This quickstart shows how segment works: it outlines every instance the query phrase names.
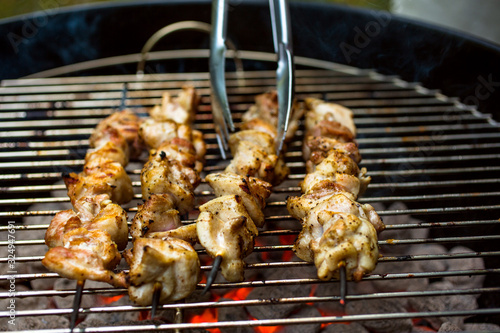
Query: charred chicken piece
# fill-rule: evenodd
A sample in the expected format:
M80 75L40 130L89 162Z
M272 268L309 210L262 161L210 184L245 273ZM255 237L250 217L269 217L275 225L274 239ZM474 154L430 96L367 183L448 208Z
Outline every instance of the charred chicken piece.
M174 208L175 206L171 196L167 194L152 194L149 198L143 205L140 205L138 211L134 217L130 230L130 233L133 238L143 237L149 233L159 232L171 230L182 226L179 215L179 212Z
M150 111L151 118L158 122L162 122L171 120L179 124L189 125L193 122L200 98L196 93L194 87L190 86L184 86L177 97L172 97L170 93L167 92L162 95L162 103L153 107Z
M355 163L359 164L361 160L361 156L359 152L357 144L354 142L342 142L332 138L324 137L308 136L305 140L303 147L303 157L305 161L311 160L313 163L318 164L325 158L329 155L332 150L337 150L342 152L348 155Z
M166 231L158 231L150 232L146 233L145 237L150 238L165 239L170 238L174 238L183 240L193 245L199 242L197 234L196 223L185 225L177 227L177 228Z
M315 165L311 160L306 163L307 174L303 181L300 185L303 193L309 194L322 189L333 189L339 191L343 191L351 193L353 198L356 199L360 193L363 193L370 182L371 178L365 176L366 172L364 168L360 170L357 164L346 154L337 150L332 150L328 156L322 160L319 164Z
M227 281L236 282L244 280L244 272L245 264L243 259L253 251L254 243L254 238L258 233L257 229L252 219L247 212L241 198L236 195L226 195L212 200L200 207L200 214L196 223L198 239L200 243L206 250L208 254L214 258L218 256L222 257L221 268L222 274Z
M175 206L181 215L190 211L194 206L194 198L193 189L194 191L193 177L198 177L196 173L190 168L183 167L180 162L168 160L165 153L152 151L149 159L143 168L141 174L142 196L144 200L148 200L153 194L169 194ZM195 180L196 185L199 180Z
M133 248L124 254L125 258L130 266L129 278L130 286L128 289L130 299L140 305L151 305L156 283L161 283L160 303L164 303L179 300L188 296L195 290L196 286L200 279L200 264L197 253L190 244L182 240L173 238L164 239L138 238L134 240Z
M49 249L41 263L50 270L56 272L61 276L69 279L82 280L91 280L105 282L117 287L126 287L127 285L124 274L115 274L112 270L121 261L121 256L112 240L107 232L99 230L88 230L84 228L77 228L64 234L63 239L63 246L59 246Z
M226 172L224 173L214 173L206 176L206 180L213 189L217 197L234 194L240 197L248 213L257 227L262 227L264 223L264 215L262 211L266 204L266 199L271 195L271 184L253 177L242 176L232 173Z
M285 164L283 159L274 154L274 140L269 134L253 130L247 130L238 132L230 136L229 143L233 157L232 161L224 171L244 176L248 175L262 180L272 184L279 184L286 178L289 173L289 169Z
M130 160L128 159L129 151L128 146L122 147L117 146L113 141L107 141L101 146L97 147L92 151L88 152L85 157L85 163L90 164L92 160L97 159L101 160L104 158L109 159L122 165L122 166L126 166Z
M342 129L346 129L351 133L351 137L354 138L356 134L356 127L353 120L353 114L351 110L338 104L328 103L318 99L312 98L306 98L305 103L306 107L305 122L306 131L310 131L320 123L327 124L331 124L336 123L340 125ZM316 136L328 136L326 135L310 134Z
M371 205L361 205L342 193L323 196L312 205L310 198L289 198L287 204L295 216L301 216L303 228L294 246L294 250L298 257L309 262L314 262L318 270L318 278L328 280L334 277L338 278L338 273L341 263L345 263L348 279L358 281L367 273L374 269L378 259L377 233L383 229L384 225Z
M90 197L105 194L109 196L110 200L119 204L128 203L134 196L132 184L130 179L122 165L110 159L102 158L95 158L84 165L84 171L78 174L74 173L64 176L64 181L68 190L68 194L73 205L79 199L83 197Z
M124 109L123 111L114 113L103 120L99 123L90 138L90 146L96 148L108 141L112 141L119 140L119 136L126 140L129 149L130 158L136 158L141 154L144 148L140 141L138 134L140 123L141 125L141 120L137 115L132 112ZM111 132L110 128L116 130Z
M97 205L91 200L94 199L85 197L79 200L75 206L75 210L67 210L58 212L51 222L45 234L45 243L50 248L60 246L64 246L64 236L68 232L82 227L89 231L96 230L107 232L112 242L116 243L118 249L123 250L126 246L128 242L128 234L127 215L124 209L108 200L100 201ZM100 209L96 209L92 218L85 217L77 210L83 206L79 204L84 200L86 206L91 206L95 209L98 204ZM88 215L92 214L87 212Z
M259 119L268 124L271 125L274 130L271 132L276 133L276 131L278 120L278 100L277 91L274 90L263 94L257 95L255 99L255 104L250 107L250 108L242 117L243 122L248 124L249 128L257 129L270 134L270 127L262 127L262 123L260 123L260 129L254 127L256 123L252 123L255 119ZM304 111L303 110L302 106L294 102L290 116L287 134L285 138L286 142L291 140L299 125L300 117L301 119ZM274 134L273 137L277 134Z

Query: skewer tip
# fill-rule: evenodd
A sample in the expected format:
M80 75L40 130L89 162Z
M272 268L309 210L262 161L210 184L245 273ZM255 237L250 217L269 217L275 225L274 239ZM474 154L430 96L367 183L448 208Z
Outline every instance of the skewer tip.
M78 280L77 282L74 299L73 302L73 306L72 308L73 312L71 313L70 322L70 332L73 332L74 328L75 328L79 313L79 308L80 308L83 290L84 288L85 280Z
M345 262L343 262L339 265L340 279L340 304L345 307L346 303L347 285L346 269L345 265L346 266Z
M151 315L151 319L155 318L156 316L157 309L158 307L161 294L162 284L159 282L155 282L154 286L152 302Z
M215 280L216 277L222 261L222 257L223 256L220 255L216 256L211 270L209 275L207 279L206 285L202 292L202 296L203 295L208 291Z

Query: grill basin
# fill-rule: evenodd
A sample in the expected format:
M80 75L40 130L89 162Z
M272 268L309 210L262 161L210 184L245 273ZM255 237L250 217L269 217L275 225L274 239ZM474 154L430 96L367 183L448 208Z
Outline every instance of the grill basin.
M298 184L306 172L301 153L302 131L298 132L285 157L293 173L286 182L275 188L265 212L268 223L257 239L256 251L248 260L247 280L240 283L216 282L213 286L214 293L209 299L198 296L204 285L200 283L196 294L184 302L164 305L162 309L174 313L169 323L163 322L158 326L145 322L117 326L100 325L87 331L120 331L240 328L308 324L334 325L347 322L370 324L374 319L397 323L401 320L413 319L413 323L436 327L444 317L479 322L497 322L500 311L498 275L500 271L498 178L495 173L500 170L500 134L498 125L492 118L425 87L371 71L297 57L296 98L316 97L343 104L354 111L362 162L372 179L368 192L358 201L374 205L387 225L379 243L382 248L379 268L359 284L349 283L348 308L343 313L334 312L339 299L335 282L324 282L315 278L313 265L299 261L290 250L301 225L287 214L285 196L300 194ZM128 107L145 116L149 107L160 102L161 92L168 90L175 94L186 81L195 85L203 98L194 126L204 133L208 145L206 173L222 170L228 162L221 161L215 138L210 110L208 73L201 72L178 74L146 74L141 80L133 75L4 80L0 89L0 116L4 130L0 135L0 162L2 185L0 196L0 265L1 301L8 303L14 296L17 302L15 317L18 322L54 315L61 318L71 313L70 306L55 308L51 299L74 295L74 288L37 288L58 275L44 271L40 264L45 250L43 235L52 217L58 210L71 208L60 179L63 173L81 170L88 137L99 120L121 108ZM227 75L228 93L236 123L252 103L254 96L274 87L274 71L245 71L243 83L234 72ZM463 295L478 303L478 308L464 304L452 309L390 310L375 315L359 305L370 302L454 297ZM275 304L301 306L311 304L322 311L322 315L297 317L255 318L256 308L268 313ZM81 315L101 317L121 312L138 319L150 308L111 303L106 305L82 305ZM194 323L192 316L209 311L221 313L232 307L243 309L250 316L238 320ZM127 206L130 221L140 200L139 175L142 164L138 162L127 167L135 185L136 199ZM101 297L108 300L127 291L103 286L87 287L83 295ZM483 285L450 285L442 289L428 289L429 283L444 280L472 281L479 278ZM270 54L242 51L242 59L269 66ZM251 293L264 290L257 299L217 298L252 287ZM204 182L196 191L198 204L208 201L214 195ZM211 268L207 255L200 249L204 272ZM441 252L430 252L416 245L440 246ZM391 289L391 285L416 285L415 289ZM10 320L9 310L1 309L0 320ZM198 212L194 211L182 222L193 223ZM466 266L478 257L485 266ZM39 305L28 309L21 305L30 301ZM15 251L15 261L9 261L9 250ZM14 278L15 291L9 293ZM302 296L298 290L311 291Z

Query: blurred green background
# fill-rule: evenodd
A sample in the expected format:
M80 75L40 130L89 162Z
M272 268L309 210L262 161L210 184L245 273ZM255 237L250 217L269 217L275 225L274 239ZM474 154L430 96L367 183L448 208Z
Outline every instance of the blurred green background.
M65 6L77 5L101 2L129 2L132 0L0 0L0 18L10 17L24 14L36 11L44 11ZM390 6L391 0L313 0L317 2L329 2L368 8L389 10Z

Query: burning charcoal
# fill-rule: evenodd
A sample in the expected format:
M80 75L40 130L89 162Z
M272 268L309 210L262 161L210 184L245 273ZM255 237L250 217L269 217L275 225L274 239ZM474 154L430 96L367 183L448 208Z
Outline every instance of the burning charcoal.
M447 253L447 249L443 246L438 244L428 244L424 245L413 245L409 250L408 255L432 255L443 254ZM446 271L448 268L448 260L424 260L422 261L415 261L417 268L416 268L418 272L435 272Z
M31 310L45 309L48 308L49 298L44 296L40 296L38 297L16 297L15 300L16 309ZM6 309L10 302L11 298L2 298L0 301L0 309ZM26 291L29 289L22 284L16 284L15 289L17 292ZM1 290L5 293L6 291Z
M392 299L380 299L376 300L368 300L348 302L346 308L346 312L350 315L370 314L393 313L405 313L407 312L399 302ZM378 333L400 333L411 332L413 327L411 319L395 319L391 320L371 320L360 323L369 330Z
M32 316L26 317L16 317L15 321L15 325L7 324L9 323L4 324L0 320L0 327L5 328L10 331L33 330L47 329L66 328L69 326L69 320L63 316L51 316L36 317Z
M320 328L321 328L321 324L317 323L311 323L313 324L291 325L287 326L279 333L298 333L309 332L307 333L319 332ZM321 313L313 306L304 306L297 312L291 315L289 318L300 318L317 317L321 317Z
M238 306L232 306L230 307L222 307L218 308L218 321L239 321L248 320L250 315L245 311L244 307ZM223 333L252 333L256 331L251 327L229 327L225 328L221 327L220 330ZM218 301L232 301L232 299L222 298Z
M439 332L462 332L462 329L456 325L452 323L448 322L446 322L442 324L438 331Z
M500 326L495 324L487 323L472 323L468 324L465 324L465 331L482 332L500 332Z
M416 261L408 260L409 261L403 260L405 261L390 262L386 262L378 264L376 268L371 274L379 274L384 277L388 273L410 273L419 272L420 270L419 266ZM407 277L402 279L384 279L376 280L372 281L373 285L376 289L372 292L400 291L406 291L409 285ZM420 289L424 289L429 283L428 278L423 279L420 278L416 279L412 279L411 284L413 285L417 285Z
M246 299L260 299L267 300L271 298L274 304L269 304L257 306L248 306L247 309L251 316L257 319L271 319L287 317L294 310L302 306L303 305L295 303L279 304L279 298L298 297L305 297L310 295L312 286L308 285L293 284L291 285L262 287L258 287L252 290ZM280 280L292 278L289 270L281 269L277 269L269 276L269 280Z
M394 240L404 239L427 238L429 230L425 228L417 228L415 229L387 229L380 233L380 240L396 239ZM396 225L420 223L421 221L413 218L408 215L391 215L384 218L384 222L387 226ZM398 244L394 245L381 245L380 252L384 254L395 254L404 255L408 253L408 250L411 245L401 245ZM390 210L403 211L407 209L406 205L401 202L395 202L387 209Z
M455 288L459 288L463 289L468 288L479 288L483 286L485 275L473 275L471 276L453 276L445 277L444 280L452 283ZM465 270L484 269L485 266L483 258L478 257L476 258L455 259L449 260L449 265L448 270L452 271L457 270ZM460 246L452 248L449 252L451 254L476 252L466 247Z
M368 333L370 332L361 325L353 322L354 323L346 324L341 323L337 324L331 324L325 327L321 332L322 333Z
M477 308L476 296L472 295L451 295L447 296L417 297L409 298L409 305L415 310L419 312L423 312L463 310L473 310ZM450 322L462 328L463 326L464 317L430 317L425 319L430 323L433 328L438 329L445 322ZM427 290L451 290L455 288L449 281L443 281L430 284ZM415 291L415 288L410 287L408 290Z

